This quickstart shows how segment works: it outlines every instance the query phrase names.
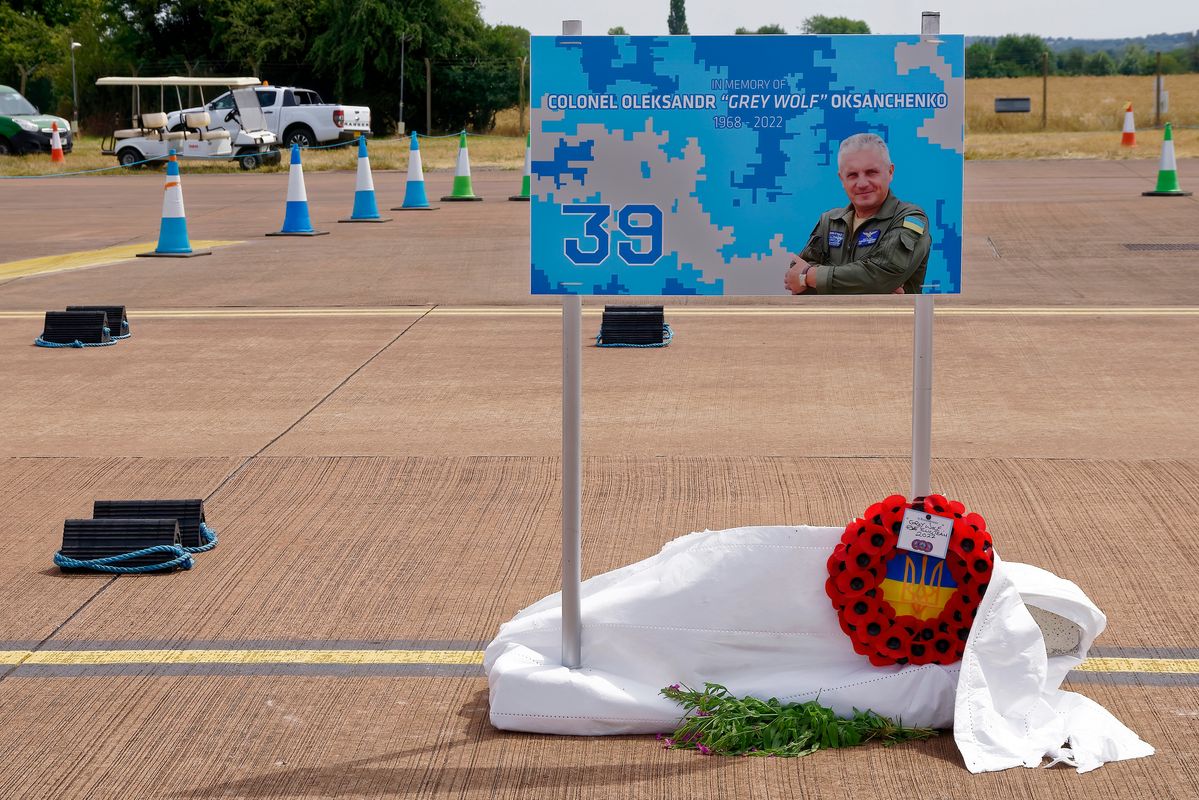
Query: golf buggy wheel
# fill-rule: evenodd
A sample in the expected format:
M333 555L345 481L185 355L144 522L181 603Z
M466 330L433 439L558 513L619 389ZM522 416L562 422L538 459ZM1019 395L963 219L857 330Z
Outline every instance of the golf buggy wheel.
M125 147L118 151L116 155L119 164L124 167L132 167L138 164L144 160L143 155L136 149L132 147Z
M317 144L313 131L305 125L298 125L290 128L285 132L283 140L283 145L290 148L293 143L303 148L312 146Z
M247 171L259 168L262 164L262 157L260 153L256 151L251 151L247 150L239 154L238 159L240 168Z

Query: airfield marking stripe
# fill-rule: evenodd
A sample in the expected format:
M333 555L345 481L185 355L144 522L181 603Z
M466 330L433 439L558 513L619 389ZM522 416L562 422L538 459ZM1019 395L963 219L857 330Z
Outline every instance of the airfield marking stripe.
M131 310L135 318L156 319L228 318L377 317L401 317L425 314L433 316L488 317L560 317L561 311L557 308L470 307L450 308L421 306L396 308L343 307L311 308L236 308ZM937 316L946 317L1028 316L1061 317L1082 316L1131 317L1199 316L1199 307L1062 308L1050 307L1031 307L962 308L948 307L936 310ZM789 316L797 315L836 316L912 316L911 308L858 307L808 308L786 307L714 307L696 308L667 308L666 313L672 316ZM44 311L0 311L0 319L41 319ZM584 308L584 316L597 317L603 313L601 308ZM207 247L226 243L197 243Z
M152 250L157 246L156 242L146 242L138 244L123 245L101 249L68 253L0 263L0 280L104 265L132 260L140 253ZM211 248L239 244L239 241L214 241L192 241L193 248Z
M90 666L117 664L143 664L160 665L187 664L293 664L358 665L381 664L444 665L477 665L483 663L483 652L476 650L413 650L305 649L187 649L117 650L40 651L29 654L23 661L6 662L25 665Z
M228 664L241 665L482 665L483 650L372 649L107 649L103 650L18 650L0 651L0 665L63 666ZM1095 657L1087 660L1074 670L1089 673L1121 673L1199 675L1199 659L1173 658L1127 658Z
M1199 674L1199 659L1143 658L1122 658L1099 657L1088 659L1075 669L1080 671L1091 672L1122 673L1192 674Z

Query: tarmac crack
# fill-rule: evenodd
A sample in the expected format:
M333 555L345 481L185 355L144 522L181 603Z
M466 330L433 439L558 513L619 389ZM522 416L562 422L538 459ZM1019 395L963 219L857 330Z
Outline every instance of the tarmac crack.
M234 469L204 498L206 503L249 465L318 409L338 391L377 358L385 352L418 323L424 319L438 307L434 305L427 308L424 313L407 325L404 329L352 371L310 408L278 434Z

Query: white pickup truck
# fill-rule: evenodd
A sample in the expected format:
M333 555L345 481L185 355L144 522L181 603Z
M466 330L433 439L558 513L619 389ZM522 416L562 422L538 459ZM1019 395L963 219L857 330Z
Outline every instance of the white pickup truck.
M292 143L308 146L355 138L362 133L370 134L370 109L366 107L325 104L315 91L300 88L264 85L254 88L270 131L276 134L281 147L289 147ZM184 131L183 114L208 111L211 121L210 128L224 127L234 138L240 129L231 94L226 92L203 107L182 110L168 115L168 126L171 131Z

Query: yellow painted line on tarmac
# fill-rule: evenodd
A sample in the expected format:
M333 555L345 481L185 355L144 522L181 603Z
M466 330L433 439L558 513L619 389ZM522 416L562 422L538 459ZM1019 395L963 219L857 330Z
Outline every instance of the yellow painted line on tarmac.
M0 665L13 665L20 664L25 661L28 657L32 655L32 651L0 651Z
M129 313L139 319L265 318L386 318L418 316L500 318L558 318L562 314L559 307L428 307L389 308L371 307L311 307L152 309L131 309ZM977 308L950 307L936 310L936 316L947 317L1151 317L1199 316L1199 307L1061 308L1053 307L1020 308L1016 307ZM673 317L719 316L732 317L836 316L879 316L912 317L912 309L881 307L828 307L824 308L711 306L707 307L666 307L666 314ZM41 319L44 311L0 311L0 319ZM585 317L600 317L603 308L590 307L583 310Z
M287 649L196 649L186 650L157 649L153 650L109 650L41 651L26 654L24 660L3 662L50 666L89 666L143 664L156 665L220 664L370 665L375 664L398 665L478 665L483 663L483 652L474 650L449 650Z
M1096 657L1088 659L1074 669L1086 672L1136 673L1177 674L1199 674L1199 659L1153 658L1130 658Z
M143 243L68 253L0 263L0 280L4 280L38 274L43 274L98 266L122 262L136 258L137 254L152 251L158 245L154 242ZM205 249L241 243L237 241L206 241L192 241L192 249Z

